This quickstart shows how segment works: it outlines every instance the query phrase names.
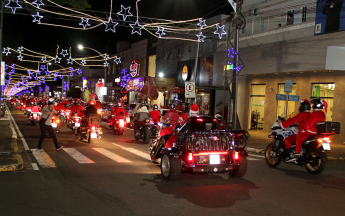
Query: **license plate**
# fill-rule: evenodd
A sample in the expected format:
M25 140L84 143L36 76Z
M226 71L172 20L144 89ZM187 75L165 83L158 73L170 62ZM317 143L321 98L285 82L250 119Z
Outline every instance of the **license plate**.
M37 116L37 114L33 114L33 117L36 118Z
M210 160L210 164L220 164L220 157L217 153L217 155L211 155L209 156Z
M326 150L331 150L330 145L329 143L325 142L321 143L323 144L323 149Z
M52 127L54 128L57 128L57 123L52 123Z
M97 138L97 133L91 133L91 138Z
M80 127L80 123L75 123L75 127Z

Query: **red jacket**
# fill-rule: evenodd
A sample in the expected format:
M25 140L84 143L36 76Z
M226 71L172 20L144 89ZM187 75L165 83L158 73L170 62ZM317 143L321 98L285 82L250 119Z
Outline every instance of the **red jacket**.
M76 105L72 105L70 108L72 114L74 114L74 113L77 109L78 107Z
M311 115L309 111L305 111L300 113L294 117L285 121L281 123L282 128L285 128L289 126L298 122L299 128L299 133L302 132L302 133L307 132L307 123L309 120Z
M78 115L79 114L84 110L84 106L78 105L77 110Z
M306 125L307 129L308 132L310 133L317 134L317 123L322 122L326 120L326 115L322 110L319 110L312 112L309 119L310 119Z
M185 113L181 113L180 116L183 120L184 123L188 118L187 114Z
M61 110L65 110L65 105L62 103L58 103L57 107L59 111L60 110L61 112Z
M154 111L149 112L150 117L151 115L152 120L156 120L158 124L159 121L160 123L160 115L161 115L160 111L156 110L152 110Z
M124 111L126 110L120 107L118 107L115 112L116 113L116 117L117 119L127 117L128 115L126 111ZM125 117L120 117L120 113L123 112L124 116Z
M178 111L174 109L170 109L167 113L172 112L177 113L179 115Z

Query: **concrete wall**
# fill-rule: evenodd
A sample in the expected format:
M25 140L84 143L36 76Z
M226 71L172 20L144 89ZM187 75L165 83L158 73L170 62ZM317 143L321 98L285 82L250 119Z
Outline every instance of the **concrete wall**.
M276 120L277 105L276 96L278 92L278 83L284 83L286 79L292 79L296 85L296 94L300 96L301 99L310 99L312 95L311 89L312 83L335 83L333 114L332 121L340 122L343 127L345 126L345 102L343 99L345 96L345 71L341 71L337 72L321 72L295 73L282 75L277 74L259 75L250 75L246 77L246 84L244 112L244 129L250 129L250 102L251 84L266 84L265 107L264 113L265 117L263 127L263 131L267 133L269 132L272 125ZM345 143L345 133L341 134L332 136L332 140L338 143ZM296 103L295 109L295 113L298 113L298 103ZM274 87L271 92L270 87Z

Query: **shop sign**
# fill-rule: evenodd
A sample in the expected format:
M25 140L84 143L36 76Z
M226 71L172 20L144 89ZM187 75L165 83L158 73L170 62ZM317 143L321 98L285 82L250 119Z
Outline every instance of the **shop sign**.
M140 69L140 64L137 63L136 60L133 60L131 65L130 66L130 75L133 77L135 77L139 75Z
M188 76L188 68L186 64L183 68L182 73L182 78L185 82L187 80Z
M276 94L276 100L281 100L286 101L286 95L284 94Z
M120 78L115 78L115 82L117 83L121 82L121 78L119 77Z
M185 82L185 98L193 98L197 97L195 95L195 82Z
M300 96L298 95L289 95L289 101L293 101L298 102L300 101Z

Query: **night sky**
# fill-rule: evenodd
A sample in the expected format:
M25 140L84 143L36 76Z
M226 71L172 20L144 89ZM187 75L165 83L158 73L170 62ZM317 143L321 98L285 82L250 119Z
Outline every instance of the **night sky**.
M116 33L109 31L105 33L105 24L94 29L85 31L68 29L57 27L43 26L32 22L33 18L30 16L8 14L5 14L4 39L4 46L9 46L16 49L19 46L23 46L29 49L54 55L57 45L60 45L60 50L72 47L72 52L74 52L74 56L81 54L76 47L79 43L98 50L104 54L108 47L108 53L113 54L116 50L116 42L123 40L129 40L133 42L141 40L147 37L149 33L145 33L141 36L131 35L131 28L120 27L116 27ZM180 20L190 19L202 17L207 18L220 14L229 14L231 7L227 0L141 0L139 3L139 9L142 16L165 19ZM110 0L88 0L92 10L109 12L110 6ZM122 4L126 7L131 6L131 13L135 16L135 0L114 0L113 7L113 13L119 12ZM43 18L41 22L53 22L57 24L72 24L68 21L58 20L51 20ZM78 22L73 22L73 25L78 25Z

